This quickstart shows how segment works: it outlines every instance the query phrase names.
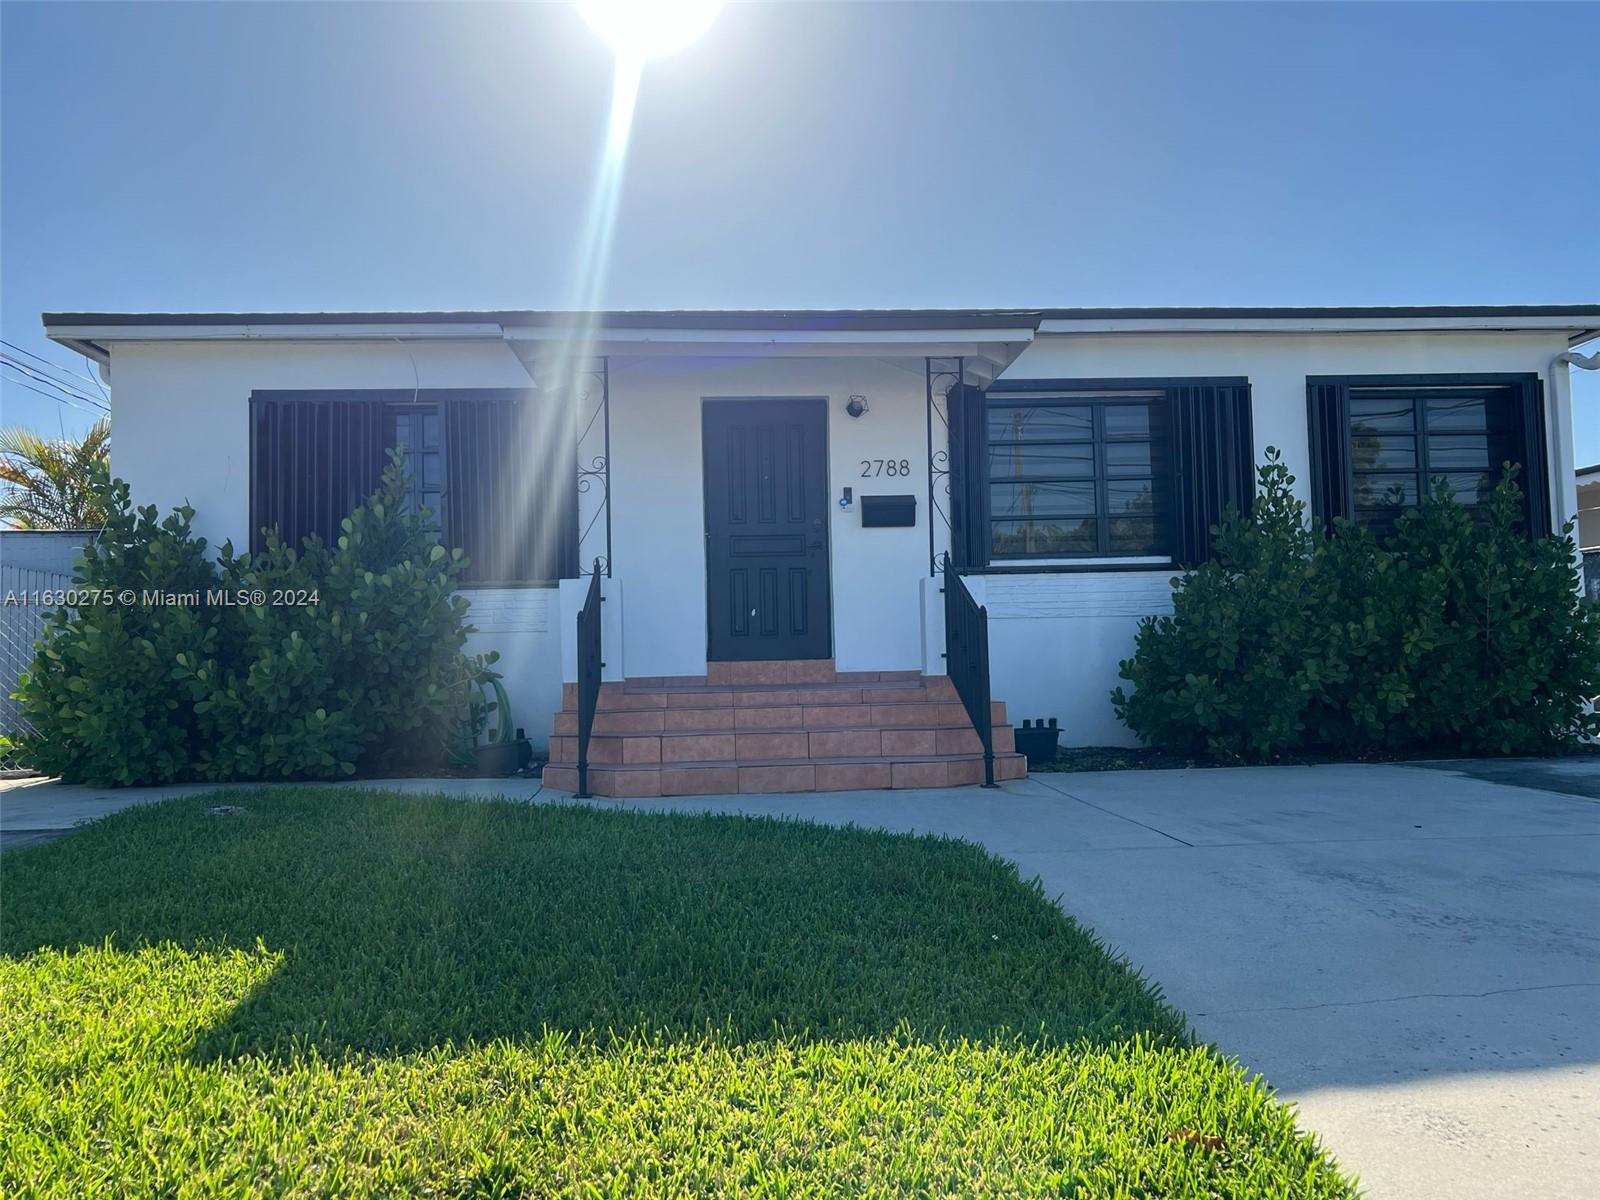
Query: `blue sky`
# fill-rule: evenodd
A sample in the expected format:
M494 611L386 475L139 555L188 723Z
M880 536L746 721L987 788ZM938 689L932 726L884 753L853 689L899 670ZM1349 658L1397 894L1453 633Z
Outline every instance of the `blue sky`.
M1600 5L732 5L692 49L650 67L641 92L603 304L610 307L1497 303L1600 302L1600 93L1592 49L1600 43ZM609 104L610 55L568 6L511 4L38 4L0 3L0 338L73 369L83 364L42 340L40 310L204 310L555 307L572 302L574 260ZM76 430L89 419L7 382L0 391L6 422ZM1578 460L1600 462L1600 377L1576 373Z

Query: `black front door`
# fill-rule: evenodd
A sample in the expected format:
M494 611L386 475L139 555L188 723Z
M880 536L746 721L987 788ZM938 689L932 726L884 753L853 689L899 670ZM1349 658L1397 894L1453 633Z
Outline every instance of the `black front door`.
M703 430L708 579L708 658L713 661L828 658L831 651L825 401L787 400L709 401L704 403Z

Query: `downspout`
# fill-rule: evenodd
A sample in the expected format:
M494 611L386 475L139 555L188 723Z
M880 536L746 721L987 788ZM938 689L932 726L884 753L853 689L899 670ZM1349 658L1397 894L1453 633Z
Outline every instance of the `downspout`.
M1577 522L1575 464L1567 459L1573 445L1572 412L1569 365L1590 371L1600 369L1600 352L1587 355L1568 350L1552 358L1546 373L1550 394L1549 410L1554 444L1558 461L1554 464L1557 476L1562 481L1554 526L1557 531L1568 521Z

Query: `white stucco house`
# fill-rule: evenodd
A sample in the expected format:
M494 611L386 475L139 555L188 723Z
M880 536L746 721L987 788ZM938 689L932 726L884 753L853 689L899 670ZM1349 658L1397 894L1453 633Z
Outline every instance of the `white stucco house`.
M1316 517L1387 523L1439 473L1471 503L1507 458L1525 465L1531 529L1557 528L1577 514L1567 354L1600 332L1600 305L1489 307L835 311L46 314L48 336L99 361L112 393L114 469L141 503L194 505L199 534L248 546L262 527L328 534L373 482L387 446L407 447L420 501L440 512L445 537L468 552L475 647L497 649L518 722L551 748L550 782L575 787L581 749L592 791L639 795L977 782L1021 773L1007 719L1057 717L1066 745L1128 743L1107 699L1140 618L1169 608L1173 575L1210 553L1209 528L1228 504L1247 503L1265 448L1278 447ZM986 633L988 679L974 676ZM945 595L945 555L959 594Z

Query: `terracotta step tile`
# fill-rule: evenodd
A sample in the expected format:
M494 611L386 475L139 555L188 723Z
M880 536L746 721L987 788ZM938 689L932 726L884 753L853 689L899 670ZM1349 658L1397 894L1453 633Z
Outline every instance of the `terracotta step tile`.
M667 763L682 763L731 762L735 760L737 747L734 733L720 733L716 734L698 734L664 735L662 739L662 762Z
M885 761L858 763L815 763L815 791L886 789L891 786L891 764Z
M803 710L799 706L735 707L733 711L734 727L739 730L797 729L803 727Z
M855 728L873 726L873 713L870 707L859 704L842 704L822 706L806 706L802 709L804 726L809 729Z
M997 753L995 759L995 775L997 780L1014 780L1026 778L1027 774L1026 757L1019 754L1001 754Z
M796 690L776 688L747 691L732 691L732 707L785 706L793 706L798 703Z
M726 691L711 690L705 691L684 691L665 692L655 694L663 699L666 707L694 707L698 708L717 707L731 707L733 702L733 693Z
M545 767L540 778L545 788L568 792L575 792L577 788L577 773L575 767L551 765Z
M566 711L575 711L577 706L577 683L562 683L562 709Z
M712 708L668 708L662 711L665 732L708 731L731 732L733 727L733 710L727 707Z
M820 660L798 660L787 663L786 682L801 684L824 684L834 682L836 674L834 660L830 659Z
M551 738L549 751L550 761L558 763L575 763L577 755L577 736L557 736Z
M735 794L739 793L739 768L735 766L663 766L660 775L660 794L664 796Z
M664 709L641 709L639 710L597 711L593 729L594 733L619 734L636 734L661 733L664 727Z
M639 693L617 691L608 693L603 690L597 701L597 711L632 711L665 708L667 692Z
M880 671L835 671L834 681L841 684L876 684L880 678Z
M803 706L812 705L831 705L860 704L862 700L862 689L858 687L845 687L812 685L797 687L794 691L794 702Z
M1007 723L1006 706L1004 701L991 701L991 722L997 724L1002 724Z
M947 765L947 784L952 787L981 785L984 781L984 767L981 755L973 758L961 758L950 761ZM999 778L997 762L996 778Z
M800 731L737 733L737 757L740 762L775 759L802 759L809 756L809 735Z
M1014 728L1007 724L993 726L992 734L993 750L997 753L1015 753Z
M590 769L591 790L598 795L625 798L655 797L661 795L661 768L601 768Z
M965 721L965 713L961 706L940 703L883 704L871 706L872 724L883 727L926 727L959 724Z
M897 729L887 728L882 731L883 755L891 757L932 755L936 753L936 731L932 729Z
M920 686L899 685L888 687L863 687L863 702L870 704L900 704L925 702L930 698L927 690Z
M930 676L925 678L923 684L931 697L941 700L955 700L959 698L953 683L948 676Z
M717 662L708 663L707 682L712 685L743 684L781 684L789 681L788 674L789 662L781 660L775 661Z
M935 760L931 761L918 761L894 762L891 767L891 787L896 789L911 788L930 788L948 786L948 762Z
M878 672L878 681L884 683L914 681L921 681L924 677L919 670L890 670Z
M937 754L973 754L982 752L982 743L977 731L969 727L942 728L935 731L935 747L933 752Z
M577 714L573 712L563 712L555 713L552 730L553 735L560 736L565 735L569 736L577 734Z
M645 736L625 736L617 739L622 745L622 762L626 764L659 764L661 760L662 737Z
M883 753L882 734L878 729L867 728L836 731L814 731L809 734L809 756L813 758L844 757L875 757Z
M810 762L778 765L742 766L738 768L740 793L807 792L815 789L815 767Z

